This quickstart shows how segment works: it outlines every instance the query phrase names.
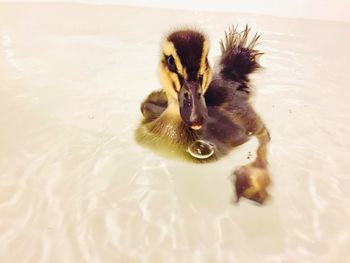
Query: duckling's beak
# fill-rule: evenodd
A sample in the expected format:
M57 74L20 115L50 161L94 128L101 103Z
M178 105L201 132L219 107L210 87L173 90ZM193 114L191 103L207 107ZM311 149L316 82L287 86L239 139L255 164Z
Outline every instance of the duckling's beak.
M208 113L203 93L201 89L200 81L185 81L183 86L181 88L179 94L179 98L180 114L183 122L194 130L199 130L202 126L204 122L208 115Z

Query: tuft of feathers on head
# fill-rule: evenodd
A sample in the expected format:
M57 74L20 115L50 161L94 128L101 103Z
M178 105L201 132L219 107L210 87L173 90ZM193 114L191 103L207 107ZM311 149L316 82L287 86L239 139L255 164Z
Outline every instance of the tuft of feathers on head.
M261 67L258 61L259 58L263 53L256 49L260 35L256 33L253 38L249 40L251 28L246 25L245 29L239 32L237 29L237 26L233 26L228 29L225 33L225 38L220 41L221 51L222 53L220 61L221 70L220 71L224 79L229 80L233 80L237 81L244 80L248 80L248 75Z

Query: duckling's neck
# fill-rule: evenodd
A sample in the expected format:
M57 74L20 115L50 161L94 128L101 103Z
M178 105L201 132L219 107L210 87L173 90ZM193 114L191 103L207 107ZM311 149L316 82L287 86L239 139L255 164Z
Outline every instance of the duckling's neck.
M185 126L182 120L180 115L179 106L176 100L168 100L168 106L157 120L153 124L153 131L162 137L169 139L177 143L183 145L187 145L188 143L194 136L188 127Z
M157 149L161 152L165 153L169 153L178 155L188 157L186 151L191 144L196 140L198 136L188 127L184 124L181 118L180 113L179 106L177 101L168 100L168 104L167 107L160 116L153 121L147 123L139 128L137 134L137 139L139 143L144 144Z
M180 114L179 105L177 101L173 98L168 98L168 105L163 114L177 122L182 122Z
M167 107L161 115L157 122L157 123L161 128L163 130L162 133L168 134L168 135L172 133L177 133L179 129L181 129L183 125L182 120L181 118L178 104L174 101L172 100L168 100L168 105Z

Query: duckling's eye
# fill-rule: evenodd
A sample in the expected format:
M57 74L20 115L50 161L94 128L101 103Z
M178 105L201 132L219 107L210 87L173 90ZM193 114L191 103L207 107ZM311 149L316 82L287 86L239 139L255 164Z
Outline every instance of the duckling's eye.
M168 56L166 56L166 61L168 69L172 72L176 72L177 70L176 66L175 61L172 55Z

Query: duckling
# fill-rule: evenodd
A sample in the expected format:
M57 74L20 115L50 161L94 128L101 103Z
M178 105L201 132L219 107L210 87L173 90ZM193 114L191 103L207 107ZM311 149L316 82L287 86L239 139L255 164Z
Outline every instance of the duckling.
M268 197L267 188L270 183L267 160L267 145L271 139L266 126L250 104L251 90L249 75L261 67L257 59L263 54L255 48L260 36L256 34L248 41L250 29L247 25L244 30L239 32L236 27L231 27L225 34L225 38L220 41L221 55L217 64L212 71L208 61L209 43L207 37L200 31L188 29L179 30L171 33L164 40L161 46L161 59L158 70L162 89L151 93L141 104L143 119L135 134L138 142L164 153L182 157L197 162L206 162L216 160L229 153L233 148L246 142L253 136L257 137L259 143L256 159L249 164L240 167L233 172L237 199L244 197L262 204ZM198 158L188 150L198 142L204 142L203 149L197 148L199 154L208 151L206 145L212 147L212 151L203 158Z

